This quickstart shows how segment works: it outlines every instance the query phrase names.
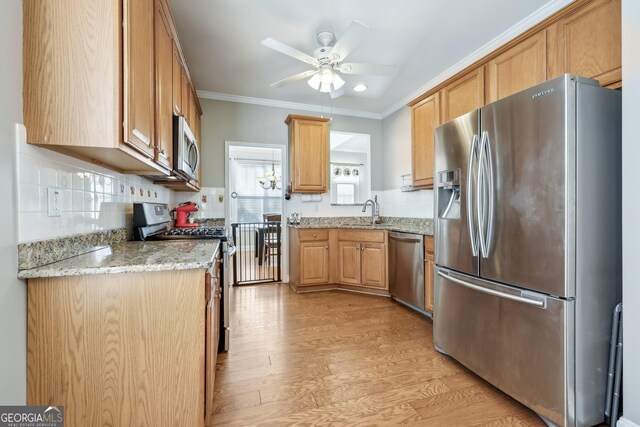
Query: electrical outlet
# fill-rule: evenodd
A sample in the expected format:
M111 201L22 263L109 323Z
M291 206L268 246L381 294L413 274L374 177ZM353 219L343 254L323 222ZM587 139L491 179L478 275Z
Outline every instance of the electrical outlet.
M61 216L62 192L60 188L54 187L48 187L48 198L47 209L49 217L57 217Z

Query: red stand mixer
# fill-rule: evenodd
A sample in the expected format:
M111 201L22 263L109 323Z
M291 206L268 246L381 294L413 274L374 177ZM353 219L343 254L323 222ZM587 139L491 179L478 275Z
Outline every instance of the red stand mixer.
M175 227L198 227L201 225L198 223L189 223L188 220L189 216L194 212L198 211L198 207L195 203L191 202L187 202L181 204L171 212L174 213L175 211Z

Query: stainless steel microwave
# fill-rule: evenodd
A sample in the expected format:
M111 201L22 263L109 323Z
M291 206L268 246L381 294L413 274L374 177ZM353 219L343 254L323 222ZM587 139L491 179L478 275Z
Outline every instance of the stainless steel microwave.
M174 173L178 176L190 181L197 181L197 168L199 164L199 160L200 154L198 148L196 139L187 122L183 116L175 116L173 129L174 133L174 142L173 146L174 154Z

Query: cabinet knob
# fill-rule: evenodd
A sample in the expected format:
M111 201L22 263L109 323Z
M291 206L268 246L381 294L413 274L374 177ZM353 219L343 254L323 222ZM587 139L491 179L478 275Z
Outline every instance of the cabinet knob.
M317 234L313 234L313 237L316 238L317 238Z
M325 249L329 249L329 248L328 244L326 247L325 245Z

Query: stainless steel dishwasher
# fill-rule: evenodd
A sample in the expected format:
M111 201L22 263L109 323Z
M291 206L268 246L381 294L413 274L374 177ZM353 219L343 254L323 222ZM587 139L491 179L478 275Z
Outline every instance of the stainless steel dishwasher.
M424 236L420 234L407 233L401 232L389 232L389 288L391 296L398 301L406 305L424 312L425 308Z

